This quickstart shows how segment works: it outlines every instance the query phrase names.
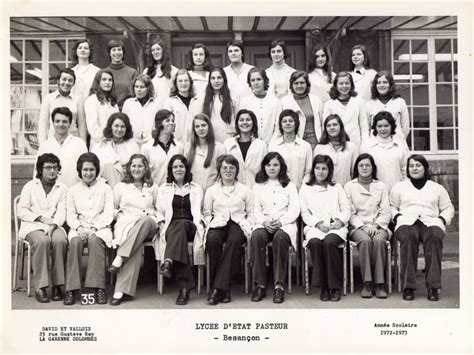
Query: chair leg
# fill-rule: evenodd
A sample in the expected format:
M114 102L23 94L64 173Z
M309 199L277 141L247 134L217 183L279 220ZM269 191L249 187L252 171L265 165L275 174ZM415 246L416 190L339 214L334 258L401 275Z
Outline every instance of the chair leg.
M249 266L248 253L248 244L245 244L244 247L244 267L245 273L244 277L245 287L245 294L248 294L249 292L249 282L250 278L249 276L250 270Z
M160 273L161 265L161 261L159 260L157 260L157 291L161 296L163 293L163 283L164 281L162 276Z
M198 279L197 294L199 295L201 294L201 290L203 274L203 265L198 265Z
M31 297L31 271L30 273L31 267L31 246L32 245L28 244L28 249L27 254L28 252L27 259L27 265L28 269L27 280L27 293L28 297Z
M396 261L397 279L397 286L399 294L402 290L401 279L401 261L400 248L400 244L397 240L396 249Z
M353 265L353 246L349 241L349 261L350 265L349 270L350 275L349 279L350 285L350 292L351 294L354 293L354 284Z
M345 296L347 293L347 247L345 243L343 250L343 295Z
M24 257L25 259L24 251L24 247L23 242L21 243L20 254L21 264L20 280L24 280ZM30 272L30 270L27 271Z
M391 260L391 248L390 241L388 241L386 242L387 250L387 270L386 281L388 284L388 291L390 295L392 292L392 283Z
M295 255L296 273L296 284L299 285L300 285L300 266L298 254L296 250L295 251Z
M288 268L288 294L291 294L292 290L292 277L291 273L292 269L291 256L292 247L290 245L289 249L289 253Z
M210 262L208 254L206 252L206 287L207 293L209 296L210 290Z
M309 280L309 274L308 255L308 249L306 248L305 247L302 254L304 261L304 279L305 291L306 295L309 295L310 293Z
M13 280L13 285L12 287L15 292L17 286L17 282L18 274L17 275L18 267L18 258L19 246L20 242L19 240L15 240L15 250L14 261Z

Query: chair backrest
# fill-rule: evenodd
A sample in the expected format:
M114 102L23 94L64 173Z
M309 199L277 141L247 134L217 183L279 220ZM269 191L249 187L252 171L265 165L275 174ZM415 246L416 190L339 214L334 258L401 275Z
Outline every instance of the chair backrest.
M18 204L20 199L20 195L19 195L15 197L13 201L13 209L14 219L15 233L15 237L18 238L19 226L18 209Z

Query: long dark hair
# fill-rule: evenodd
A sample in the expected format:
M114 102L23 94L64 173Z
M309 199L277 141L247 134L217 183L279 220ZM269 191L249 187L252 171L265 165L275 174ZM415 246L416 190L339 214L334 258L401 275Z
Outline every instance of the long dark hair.
M152 79L156 74L156 70L158 65L159 65L164 77L170 80L171 76L171 68L172 70L171 64L170 53L168 47L164 41L160 38L157 38L151 41L148 49L149 51L149 62L151 63L147 68L147 73ZM153 57L151 49L154 44L158 44L162 49L162 58L161 63L158 64L156 60Z
M359 44L354 46L353 46L351 50L350 61L350 70L353 71L355 67L354 63L352 61L352 54L354 51L354 50L358 49L363 53L364 57L364 61L363 65L366 69L370 68L370 60L367 48L365 45Z
M318 154L314 157L310 174L310 178L306 184L309 186L313 186L313 185L317 184L317 182L316 177L314 172L315 168L318 163L323 163L327 165L328 169L328 175L326 179L326 183L329 185L333 186L336 184L333 180L334 168L334 163L330 157L331 156Z
M237 112L235 122L235 129L237 134L240 135L240 129L238 126L238 121L241 115L245 114L249 115L251 119L253 124L251 133L254 138L258 138L258 121L256 116L254 112L250 110L245 109L241 109Z
M344 71L338 72L334 79L333 84L330 89L329 92L331 99L336 99L339 97L339 93L337 89L337 83L340 78L348 77L351 85L351 88L349 94L350 97L354 97L357 96L357 92L355 90L355 85L352 76L350 72Z
M209 116L203 113L201 113L196 115L193 119L192 128L192 133L191 138L190 149L188 153L188 159L191 165L193 164L195 155L196 149L199 144L199 138L196 133L194 127L194 120L201 120L207 123L208 127L208 134L206 138L208 147L207 154L206 158L204 162L204 168L208 168L211 164L215 149L215 138L213 126Z
M369 160L372 166L372 179L377 179L377 167L374 159L373 156L367 153L361 153L357 158L354 164L353 171L353 178L358 178L360 174L359 175L358 166L359 162L365 159Z
M390 124L391 128L390 136L391 135L392 136L396 134L396 122L391 113L387 111L381 111L377 113L373 119L373 121L371 127L373 131L373 136L377 136L378 133L376 129L376 126L379 121L385 120Z
M326 128L328 122L334 119L339 123L341 130L340 128L340 133L338 139L342 146L342 150L345 150L346 146L346 142L350 141L350 139L348 135L345 130L343 121L342 120L339 115L335 114L330 114L332 115L327 116L323 124L323 129L321 137L319 144L329 144L330 142L330 138Z
M113 107L117 102L115 91L115 80L112 72L108 69L100 69L96 74L90 89L89 96L95 94L96 94L98 99L101 104L105 104L109 100ZM100 83L103 73L110 75L112 78L112 85L111 89L108 93L104 92L100 86Z
M322 44L317 44L312 49L309 61L309 72L311 72L315 69L319 67L317 67L316 58L316 53L321 50L325 53L327 59L325 64L322 68L323 72L327 75L327 81L328 83L332 83L332 76L331 55L330 51L328 47Z
M220 113L222 119L225 123L230 124L232 120L232 114L233 108L232 101L226 75L224 71L221 67L216 67L211 70L209 77L208 83L206 87L202 113L203 113L211 117L214 95L214 91L211 85L211 76L213 72L219 72L223 78L224 82L222 89L220 90L219 97L222 103L222 108Z
M89 59L89 63L92 63L94 51L92 41L91 41L88 39L82 39L75 42L75 43L72 49L72 56L71 54L72 60L72 64L74 65L78 64L79 59L78 58L77 54L77 50L80 44L83 43L87 43L89 47L89 52L90 50L88 61Z
M289 184L290 180L287 173L288 169L283 157L277 152L268 152L264 157L261 163L260 170L256 175L255 180L256 183L262 183L267 182L269 178L265 170L265 166L272 160L276 158L280 164L280 170L278 175L278 179L283 188Z
M189 70L194 70L195 65L193 61L192 50L201 48L204 50L205 56L205 60L203 66L204 71L210 71L212 68L212 63L210 57L210 53L206 46L204 44L200 43L196 43L192 45L191 49L188 53L188 64L186 68Z
M133 131L128 115L124 113L118 112L114 112L116 113L111 114L107 121L106 127L104 128L103 132L103 136L106 138L111 139L113 138L112 129L113 122L117 119L121 120L124 124L126 129L126 132L123 138L125 142L126 141L132 138L133 138Z
M129 183L133 183L133 177L132 177L130 168L133 160L136 159L141 159L141 160L145 167L145 173L143 177L143 181L145 186L151 187L153 184L153 180L151 176L151 172L150 165L147 159L144 155L140 154L133 154L125 166L125 173L122 182L129 184Z
M431 174L428 161L427 160L423 155L417 154L412 154L407 160L407 169L406 174L408 178L412 178L411 177L409 173L409 164L410 160L414 160L420 162L423 166L425 170L424 178L428 180L432 179L431 178Z
M388 94L391 98L395 98L400 97L396 90L396 84L394 79L392 75L389 71L385 70L382 70L377 73L372 82L371 89L371 93L372 99L376 99L380 97L380 95L377 89L377 81L380 77L384 76L387 80L389 84L389 87Z
M166 181L167 183L171 183L176 182L172 171L173 163L177 160L181 161L185 167L185 171L184 182L185 184L191 182L192 180L191 166L187 159L182 155L180 154L175 154L177 155L173 155L169 161L167 168L167 177Z

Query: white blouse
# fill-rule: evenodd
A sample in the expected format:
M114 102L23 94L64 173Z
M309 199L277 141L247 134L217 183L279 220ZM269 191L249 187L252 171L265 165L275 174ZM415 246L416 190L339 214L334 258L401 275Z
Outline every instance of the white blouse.
M153 180L156 185L160 186L166 181L168 165L169 161L174 155L179 154L184 154L184 149L182 144L178 141L174 140L174 145L172 142L168 151L169 152L165 152L162 147L158 144L155 146L153 146L154 140L151 140L143 145L141 148L141 152L147 159L150 164L151 173Z
M84 108L87 126L87 129L91 137L91 147L100 142L103 138L103 131L106 126L108 120L110 116L115 113L120 111L116 103L113 107L110 103L106 102L102 104L98 99L96 94L93 94L86 99L84 103Z
M395 137L401 140L405 140L407 138L410 131L410 122L408 109L406 103L404 99L400 97L391 99L385 104L378 99L366 101L366 108L369 119L369 127L371 127L375 115L381 111L386 111L390 112L395 120L396 124L396 130ZM370 135L372 135L372 130L370 130Z
M226 75L227 79L228 86L232 97L236 101L238 105L241 98L252 93L249 85L247 82L248 72L254 67L244 62L241 69L238 73L229 65L223 68Z
M348 141L344 150L336 150L331 143L327 144L320 144L316 145L314 152L314 157L319 154L324 155L328 155L332 160L334 164L334 169L333 180L338 183L342 185L346 183L351 180L354 166L356 160L358 156L358 149L356 145L352 142Z
M84 66L81 66L77 64L71 68L74 71L76 78L75 84L71 90L71 95L74 97L82 104L89 95L92 84L96 74L100 69L100 68L91 63Z
M315 69L308 74L309 79L311 86L310 93L315 96L319 97L323 104L327 101L330 100L329 91L333 84L333 81L336 76L336 72L331 72L331 82L327 82L327 75L320 69Z
M253 186L255 223L253 230L260 228L264 228L263 223L268 220L279 220L282 225L281 229L289 235L292 244L295 249L297 248L297 228L296 221L300 213L300 205L298 193L295 185L291 182L284 188L279 181L268 180L263 183L258 183Z
M163 108L169 110L174 114L175 120L175 134L174 132L175 139L179 141L183 144L190 142L192 134L193 126L192 128L193 118L193 114L190 110L192 106L196 100L196 97L191 98L189 109L186 106L178 96L172 96L167 99L163 104Z
M372 83L377 73L374 69L368 69L363 68L359 69L361 73L361 75L355 71L349 72L352 76L354 83L355 87L355 91L357 92L359 97L365 102L371 100L371 89Z
M289 81L292 73L297 70L291 67L285 63L281 66L272 65L268 68L265 71L269 80L269 87L268 91L275 95L276 97L280 98L284 96L289 93Z
M162 107L162 103L159 103L157 99L151 98L150 97L143 107L136 97L132 97L127 99L124 103L122 110L122 112L128 115L132 128L135 141L141 146L145 143L153 139L152 134L155 124L155 118L156 114Z
M193 89L195 96L206 93L205 92L206 88L208 84L210 72L209 71L205 71L205 76L203 77L202 75L198 74L192 70L188 71L193 81Z
M157 74L152 78L152 83L154 87L155 94L154 98L155 98L157 102L164 102L170 95L170 91L173 85L173 78L176 74L178 70L175 66L171 65L171 70L169 79L164 76L165 75L159 76ZM148 74L148 68L144 68L143 74Z

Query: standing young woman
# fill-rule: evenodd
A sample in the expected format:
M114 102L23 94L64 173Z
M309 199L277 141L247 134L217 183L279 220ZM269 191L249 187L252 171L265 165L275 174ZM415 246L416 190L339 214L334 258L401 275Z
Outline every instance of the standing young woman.
M365 102L371 100L371 92L372 82L377 73L374 69L370 69L370 61L368 52L366 46L362 45L355 45L351 51L351 59L350 66L351 74L355 84L355 90L358 94L361 99Z
M200 186L192 181L192 175L190 171L190 165L183 155L175 155L169 160L167 182L159 188L157 201L158 219L158 224L160 231L159 247L160 253L160 258L163 262L160 272L166 277L170 279L172 269L174 269L179 290L176 305L184 305L188 303L190 292L195 286L192 270L189 263L188 242L193 242L194 265L204 265L204 229L201 218L201 209L203 197L203 192Z
M178 68L174 67L171 63L169 48L163 40L158 38L150 42L149 50L151 65L144 69L143 74L147 75L151 78L154 89L154 97L158 103L163 103L170 95L170 91L172 87L172 79L178 70Z
M354 143L350 142L342 121L340 117L336 115L329 115L324 122L324 128L320 142L314 150L314 156L320 154L330 156L334 166L334 171L333 175L334 181L342 185L351 180L352 172L358 153L358 148Z
M135 141L141 146L152 139L152 133L154 126L154 119L156 114L162 107L163 103L158 101L155 97L153 84L150 78L146 75L141 74L134 79L133 83L134 93L134 97L127 99L124 103L122 110L122 112L128 115L133 129L134 137Z
M242 109L237 113L235 125L237 136L229 138L223 143L227 154L231 154L238 160L240 169L239 170L238 180L250 188L255 184L255 177L260 168L261 162L266 153L266 146L264 142L258 138L258 125L257 118L253 112L248 110Z
M150 164L152 179L157 186L161 186L165 182L167 171L167 166L170 158L176 154L183 154L184 150L182 143L174 139L175 120L172 112L163 109L163 110L158 111L155 117L155 128L154 139L143 145L140 152L146 157Z
M288 50L285 42L281 39L277 39L272 41L268 50L269 56L272 61L272 65L266 69L266 73L269 79L270 84L269 91L279 98L285 96L289 90L289 81L291 74L296 70L285 63L288 56Z
M245 56L243 42L240 40L233 39L227 43L226 50L228 58L230 62L229 66L223 67L227 77L229 89L232 97L239 106L240 99L245 96L249 95L251 91L247 83L248 72L253 67L245 62Z
M351 73L343 71L338 73L335 78L333 84L329 92L331 99L324 104L323 117L326 117L332 114L338 115L344 123L345 129L351 141L359 148L362 141L368 138L369 125L364 101L360 98L357 95Z
M157 231L157 221L155 205L158 188L151 178L151 171L147 160L142 154L133 154L126 166L124 180L113 188L114 197L115 219L113 246L117 248L117 255L109 268L109 272L117 274L114 294L110 304L116 306L121 304L125 294L133 298L135 295L144 242L152 239Z
M192 172L194 182L201 186L204 192L212 185L215 183L218 173L216 166L217 159L220 155L225 154L225 149L223 145L215 140L212 122L206 114L202 113L196 115L193 120L193 132L190 143L186 143L184 151L191 167L191 174Z
M307 180L311 172L312 152L310 144L297 136L298 129L300 125L298 114L294 111L287 109L281 112L278 123L279 129L281 136L275 138L269 145L268 150L270 152L274 151L280 153L284 159L287 166L290 179L295 185L299 189L303 182Z
M259 135L264 142L268 145L276 130L279 115L282 110L280 100L270 92L268 91L269 85L269 80L265 71L261 68L254 67L249 70L247 81L248 85L251 89L252 93L244 97L240 100L239 109L246 109L255 113L258 121L258 129Z
M289 179L285 162L282 156L275 152L267 153L261 163L261 168L256 177L256 183L253 188L255 203L254 208L255 222L251 237L251 252L252 274L253 281L256 286L251 301L256 302L261 301L266 295L266 246L272 240L273 260L274 290L273 303L280 303L284 302L284 284L288 268L290 244L297 251L297 230L296 221L300 212L300 204L296 187Z
M81 155L77 162L77 171L81 181L69 189L67 196L67 223L70 228L68 236L68 253L67 257L65 295L63 301L64 305L73 305L75 301L75 292L81 290L81 279L83 279L82 264L83 250L86 245L88 249L87 268L84 285L84 289L93 289L95 302L101 304L107 304L105 270L104 265L106 261L106 247L111 247L113 235L110 227L114 217L113 195L112 188L105 182L97 178L100 172L100 165L98 157L93 153L88 152Z
M217 164L218 181L206 191L203 208L203 214L207 227L205 246L210 262L210 281L212 289L208 299L208 305L216 305L220 302L225 303L231 302L230 290L232 277L239 269L242 253L242 246L250 236L251 230L254 220L254 200L250 189L237 181L239 166L238 161L231 155L224 155L219 157Z
M173 85L170 92L170 96L164 103L163 108L172 112L175 117L175 138L184 144L190 141L192 132L192 113L190 109L196 99L193 88L193 80L186 69L179 69L173 79Z
M405 142L410 130L410 122L408 109L405 101L396 91L396 85L392 75L387 71L379 71L375 77L372 83L371 91L372 95L372 99L366 102L366 108L369 120L369 124L372 124L374 118L377 113L381 111L387 111L391 113L396 123L396 133L395 137Z
M390 203L392 210L392 217L396 225L394 235L401 245L400 255L401 265L401 278L403 285L403 299L409 301L414 300L414 292L416 288L416 273L419 243L422 242L425 261L425 282L427 289L427 297L429 301L439 301L438 291L441 287L442 250L443 246L442 241L446 232L446 227L454 215L454 208L450 200L448 193L444 187L431 180L428 162L424 156L415 154L408 158L407 167L408 180L397 183L390 193Z
M391 219L388 191L384 183L377 180L377 167L373 158L370 154L361 154L357 159L354 165L354 179L346 183L344 188L350 203L352 212L349 229L350 239L357 243L360 257L361 274L364 285L360 296L364 298L371 298L373 289L377 298L386 298L387 294L384 289L384 283L392 280L385 280L386 250L385 242L389 239L388 225Z
M386 111L381 111L375 115L372 124L373 136L361 146L361 152L370 154L373 156L378 168L378 179L386 184L389 192L396 183L406 179L406 162L409 152L405 141L401 141L395 137L396 131L396 124L394 119L390 112Z
M229 89L227 85L227 78L222 68L216 67L211 70L209 77L209 82L206 88L204 95L199 95L198 99L192 105L191 110L194 116L200 113L203 113L210 117L214 130L216 141L223 143L226 139L235 135L234 123L235 105L230 95Z
M37 176L22 188L19 202L17 207L18 217L21 222L18 238L27 240L31 245L32 249L31 263L33 272L33 282L36 290L35 297L39 303L46 303L50 301L47 291L51 281L52 291L52 299L59 302L62 298L61 286L65 284L65 263L67 251L67 239L65 231L62 227L66 218L66 200L67 186L57 180L61 168L60 159L55 155L48 152L39 156L36 163Z
M77 99L82 106L85 100L88 96L95 76L100 69L92 63L94 50L91 41L88 39L83 39L76 42L72 50L73 62L74 66L72 68L76 76L76 80L75 84L71 90L71 95Z
M336 74L336 73L332 71L331 60L331 55L328 47L319 43L313 49L310 56L309 65L309 72L308 76L311 84L311 94L319 97L323 104L330 99L329 92Z
M92 148L92 152L96 154L99 158L101 175L112 188L124 178L125 166L129 161L131 156L138 153L140 149L138 145L133 139L133 131L128 116L123 113L116 112L111 115L108 120L103 132L104 139Z
M103 131L106 125L107 121L111 114L119 111L117 104L117 100L115 95L114 80L112 72L107 69L101 69L96 74L90 90L90 96L84 101L84 109L88 132L91 136L90 145L91 148L102 140L103 136Z
M351 209L346 195L341 185L333 182L332 177L334 169L331 158L326 155L317 155L314 159L312 166L310 179L307 183L303 184L299 192L301 208L301 214L304 224L304 246L309 246L313 267L311 286L321 287L320 300L338 302L341 297L341 286L343 282L342 275L343 271L341 254L338 246L345 241L348 233L347 225L351 216Z
M192 47L188 54L188 64L187 68L193 80L193 90L196 95L204 93L208 84L210 71L212 68L212 63L210 57L210 52L204 44L200 43L195 43Z
M300 126L298 132L299 137L311 144L313 150L321 137L321 125L323 105L320 99L310 93L311 86L308 75L303 71L296 71L291 74L290 81L290 89L291 93L281 98L282 106L283 109L291 109L299 114Z

